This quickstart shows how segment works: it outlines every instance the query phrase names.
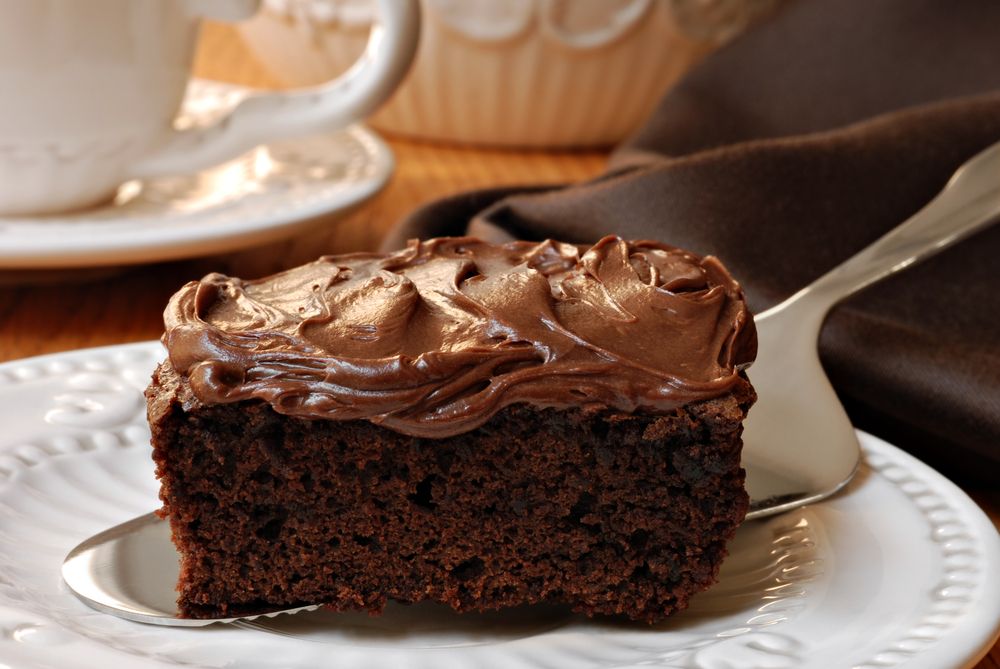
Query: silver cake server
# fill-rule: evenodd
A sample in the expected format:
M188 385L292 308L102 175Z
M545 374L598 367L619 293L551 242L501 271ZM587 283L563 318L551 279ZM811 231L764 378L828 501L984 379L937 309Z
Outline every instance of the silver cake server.
M982 151L961 166L938 195L912 217L778 305L755 317L758 330L758 355L748 374L759 396L745 423L743 458L751 504L747 519L765 517L826 498L848 484L858 465L860 453L854 430L821 366L817 346L820 330L829 310L839 302L875 282L927 258L983 228L1000 217L1000 142Z
M859 463L859 446L852 426L824 373L818 357L817 340L823 322L830 308L846 297L949 246L1000 218L1000 144L993 145L963 165L934 200L904 223L788 299L756 317L760 353L749 374L760 398L747 419L744 435L744 460L751 503L748 519L765 517L825 498L848 484ZM217 622L251 625L254 618L318 609L315 605L234 618L186 619L177 615L175 586L179 572L179 559L170 538L169 524L151 513L111 528L83 542L69 553L62 567L62 579L81 600L97 610L138 622L175 626L203 626Z
M180 569L179 557L173 545L168 521L162 519L155 513L149 513L103 531L80 544L69 553L62 566L62 578L78 598L99 611L137 622L174 626L199 627L218 622L226 623L318 609L321 605L306 606L249 616L211 619L180 618L176 606L176 585Z

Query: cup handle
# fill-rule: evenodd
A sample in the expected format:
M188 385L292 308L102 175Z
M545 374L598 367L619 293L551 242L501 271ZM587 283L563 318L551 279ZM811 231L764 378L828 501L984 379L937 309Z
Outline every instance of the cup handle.
M419 39L420 17L418 0L375 0L380 20L373 25L364 53L352 67L338 78L317 87L285 92L257 94L244 99L225 117L206 127L174 131L166 142L130 170L131 178L146 178L194 172L229 160L265 142L342 127L368 116L389 97L404 77L413 59ZM251 14L256 3L246 0L200 0L201 13L224 20L235 20Z

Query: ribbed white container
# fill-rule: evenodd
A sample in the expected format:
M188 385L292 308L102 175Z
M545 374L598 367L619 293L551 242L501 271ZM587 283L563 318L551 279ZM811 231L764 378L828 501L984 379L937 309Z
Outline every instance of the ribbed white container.
M416 138L468 144L534 147L596 146L617 143L640 125L670 85L705 54L775 3L769 0L424 0L421 43L412 71L387 105L371 119L372 124L387 132ZM350 66L361 53L374 15L370 0L265 0L265 9L240 29L246 41L275 76L291 86L305 86L325 81Z

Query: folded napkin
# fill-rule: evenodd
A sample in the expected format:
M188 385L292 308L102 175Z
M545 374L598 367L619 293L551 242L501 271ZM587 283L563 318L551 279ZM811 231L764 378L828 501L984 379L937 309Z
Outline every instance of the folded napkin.
M1000 138L1000 3L992 0L803 0L786 4L776 16L708 58L667 95L643 129L613 153L607 173L590 183L556 188L497 189L464 194L431 204L402 221L385 245L396 248L407 238L470 233L495 239L551 237L574 242L593 241L610 232L632 238L652 238L721 258L744 286L753 309L759 311L783 299L890 230L932 199L962 162ZM864 291L833 310L819 342L823 364L856 423L952 472L994 479L1000 456L1000 225L980 233L924 263Z

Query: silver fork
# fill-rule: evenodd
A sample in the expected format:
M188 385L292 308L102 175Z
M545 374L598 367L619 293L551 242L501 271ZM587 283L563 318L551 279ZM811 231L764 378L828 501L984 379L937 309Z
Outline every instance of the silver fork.
M761 518L826 498L848 484L859 463L859 446L852 426L825 374L818 358L817 339L828 311L840 301L879 280L915 264L983 228L1000 216L1000 142L969 159L952 177L940 194L911 218L783 302L756 317L759 345L757 360L748 373L760 396L745 422L743 454L751 505L747 518Z

